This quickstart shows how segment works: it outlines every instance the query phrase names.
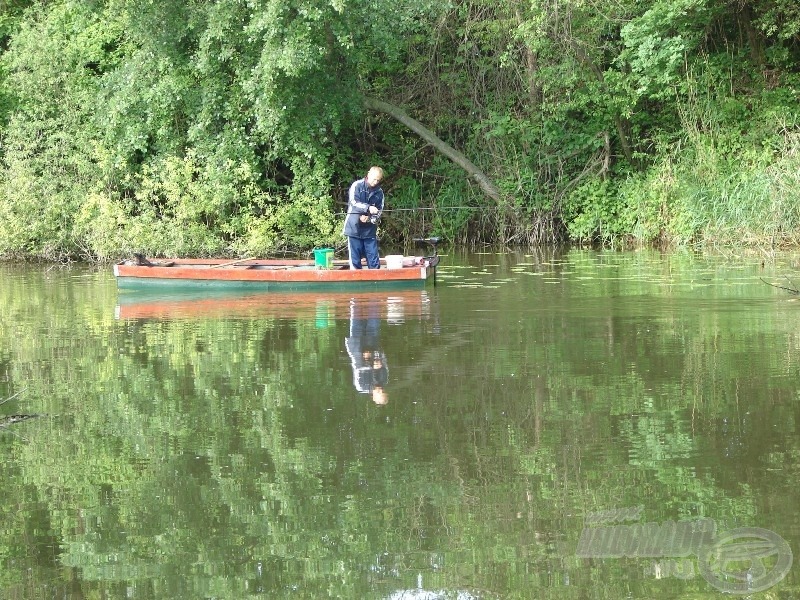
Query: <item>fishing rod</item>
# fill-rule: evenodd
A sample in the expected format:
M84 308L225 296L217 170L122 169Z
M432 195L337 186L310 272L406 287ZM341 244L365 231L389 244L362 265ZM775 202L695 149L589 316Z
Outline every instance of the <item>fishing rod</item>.
M470 206L446 206L444 207L423 207L405 208L387 209L380 212L383 213L415 211L432 211L447 210L466 209L477 210L482 207ZM345 216L351 214L366 214L359 212L339 212L334 214L334 216Z

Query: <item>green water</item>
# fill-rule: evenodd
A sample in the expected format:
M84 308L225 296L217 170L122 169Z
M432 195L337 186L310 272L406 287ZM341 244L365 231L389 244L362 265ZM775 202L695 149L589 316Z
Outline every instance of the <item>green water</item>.
M554 598L719 598L751 590L769 598L800 598L800 586L791 552L799 548L800 439L797 430L800 402L800 304L797 296L764 283L793 287L800 263L798 256L760 257L542 251L443 257L436 287L398 292L172 297L118 294L110 269L0 266L0 403L0 469L0 598Z

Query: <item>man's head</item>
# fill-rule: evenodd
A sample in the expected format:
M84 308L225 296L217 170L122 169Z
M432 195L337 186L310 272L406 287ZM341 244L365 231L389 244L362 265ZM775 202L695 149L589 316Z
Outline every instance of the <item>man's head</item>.
M382 167L372 166L368 172L366 179L369 186L373 188L379 186L383 178L384 174Z
M388 402L388 397L383 387L381 386L375 386L372 390L372 398L373 402L377 405L386 405Z

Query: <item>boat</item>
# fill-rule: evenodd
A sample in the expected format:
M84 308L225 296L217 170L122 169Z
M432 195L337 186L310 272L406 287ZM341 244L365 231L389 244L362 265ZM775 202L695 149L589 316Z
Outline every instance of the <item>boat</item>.
M409 256L391 255L381 259L381 269L350 269L348 261L328 259L323 265L317 260L277 260L248 258L236 260L212 259L182 259L156 260L137 255L134 259L124 260L114 265L113 269L119 290L151 289L155 288L178 289L276 291L335 290L382 290L424 286L428 280L435 277L439 256L435 254L431 256Z

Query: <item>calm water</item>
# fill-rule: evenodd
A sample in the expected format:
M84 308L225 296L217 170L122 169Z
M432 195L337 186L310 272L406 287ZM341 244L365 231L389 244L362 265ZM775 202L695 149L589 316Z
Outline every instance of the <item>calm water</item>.
M326 295L304 294L199 298L119 296L109 269L0 266L0 598L412 598L718 598L750 591L766 598L800 598L800 581L791 551L800 549L800 435L800 303L795 295L764 284L800 285L800 257L757 258L574 251L538 252L445 257L436 286L423 291Z

